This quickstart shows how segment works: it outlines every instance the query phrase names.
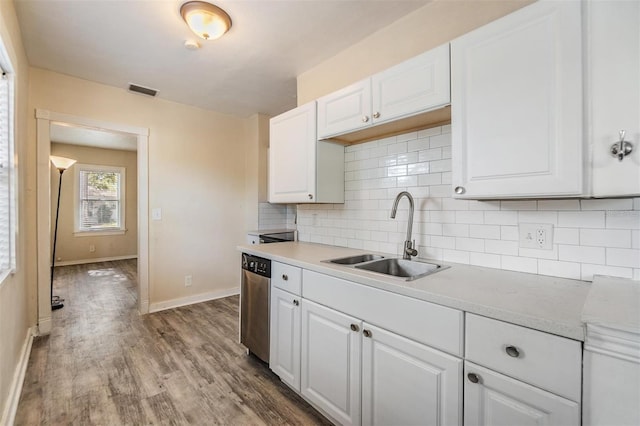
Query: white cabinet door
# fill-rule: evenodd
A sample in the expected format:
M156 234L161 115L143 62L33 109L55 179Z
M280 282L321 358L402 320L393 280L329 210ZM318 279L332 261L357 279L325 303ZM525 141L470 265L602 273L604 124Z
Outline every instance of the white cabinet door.
M292 294L272 286L270 300L270 349L269 368L285 383L300 392L300 359L301 319L300 298Z
M589 78L590 105L588 109L591 122L592 164L592 195L597 197L633 195L640 195L640 1L631 1L592 0L588 2ZM627 130L625 139L634 145L633 152L621 161L611 155L610 150L612 144L619 140L619 130Z
M363 333L362 386L362 424L367 425L457 425L462 423L462 360L384 330L365 323Z
M302 395L342 425L359 425L361 416L360 391L361 348L360 321L344 314L303 299L302 304L302 358L301 391Z
M464 426L508 426L512 425L527 426L552 425L563 426L580 425L580 407L578 403L571 401L466 361L465 360L464 401Z
M453 188L458 188L454 196L461 198L555 197L580 195L584 193L582 115L583 107L582 84L582 62L581 1L551 1L541 0L452 41L451 56Z
M315 102L311 102L270 119L269 179L269 203L291 203L312 201L315 196L316 186L316 107Z
M371 79L367 78L317 100L318 110L318 138L322 139L362 128L371 125Z
M377 74L372 77L372 100L373 104L372 117L374 124L380 123L412 115L418 112L439 108L450 103L450 75L449 44L445 44L408 60L389 69Z

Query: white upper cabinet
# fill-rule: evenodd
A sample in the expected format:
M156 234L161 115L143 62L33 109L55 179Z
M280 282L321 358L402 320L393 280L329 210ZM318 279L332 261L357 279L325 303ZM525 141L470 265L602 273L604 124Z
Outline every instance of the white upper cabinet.
M450 74L449 45L446 44L424 53L377 74L371 78L372 92L372 120L373 124L381 123L393 120L419 112L444 106L450 104Z
M590 72L588 76L588 90L590 94L587 110L590 121L590 137L592 157L592 195L596 197L632 195L640 195L640 1L621 1L595 0L587 3L587 22L589 38L588 61ZM626 130L625 140L633 144L633 151L621 161L611 154L611 147L619 138L619 130Z
M269 203L344 203L344 146L333 143L318 142L316 138L316 105L314 101L284 113L270 120L269 179Z
M344 133L371 125L371 88L370 77L317 100L318 108L318 135L319 139Z
M449 53L449 45L447 44L419 55L373 76L318 99L318 135L320 139L336 136L441 107L450 104Z
M582 195L584 191L583 150L582 44L581 5L579 1L549 1L541 0L452 41L451 46L452 137L454 197L466 198L555 197Z

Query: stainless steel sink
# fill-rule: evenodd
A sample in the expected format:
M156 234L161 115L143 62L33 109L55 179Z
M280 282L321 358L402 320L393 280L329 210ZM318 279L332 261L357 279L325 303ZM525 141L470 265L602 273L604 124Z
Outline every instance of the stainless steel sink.
M364 255L359 255L340 258L328 260L325 262L346 265L353 265L357 264L371 261L375 260L384 259L384 256L371 254L362 254Z
M412 260L408 260L392 258L378 260L354 265L355 268L401 278L405 278L406 281L411 281L448 268L447 266L431 263Z

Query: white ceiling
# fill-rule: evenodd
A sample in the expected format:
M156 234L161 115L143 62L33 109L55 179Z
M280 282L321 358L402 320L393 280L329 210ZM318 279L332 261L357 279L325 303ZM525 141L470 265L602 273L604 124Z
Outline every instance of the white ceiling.
M100 148L133 151L137 151L137 136L130 134L113 132L58 123L52 123L50 127L50 138L51 142L62 143Z
M234 21L231 30L221 39L210 41L199 40L188 28L178 13L183 0L15 0L18 17L29 62L34 66L126 89L132 83L160 90L157 97L234 115L247 116L256 113L275 115L296 106L296 76L311 68L372 33L424 5L431 0L214 0L215 4L225 9ZM187 50L182 44L188 39L197 39L203 48L195 51Z

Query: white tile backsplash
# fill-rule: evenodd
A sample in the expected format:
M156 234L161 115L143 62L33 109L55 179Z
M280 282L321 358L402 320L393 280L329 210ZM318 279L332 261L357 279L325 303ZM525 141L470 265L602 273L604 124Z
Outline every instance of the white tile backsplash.
M396 219L390 219L390 211L397 193L406 189L414 197L415 205L413 237L418 247L419 257L510 270L569 278L589 280L598 274L640 279L640 198L485 201L451 199L451 143L450 126L443 126L351 146L345 147L345 204L314 205L304 204L297 207L299 240L396 254L401 255L407 224L408 202L404 199L400 202ZM518 243L520 223L549 223L554 225L553 250L544 250L521 248Z
M259 203L258 210L258 224L260 230L277 229L282 229L286 228L295 229L296 211L297 210L296 205L273 204L267 203Z

